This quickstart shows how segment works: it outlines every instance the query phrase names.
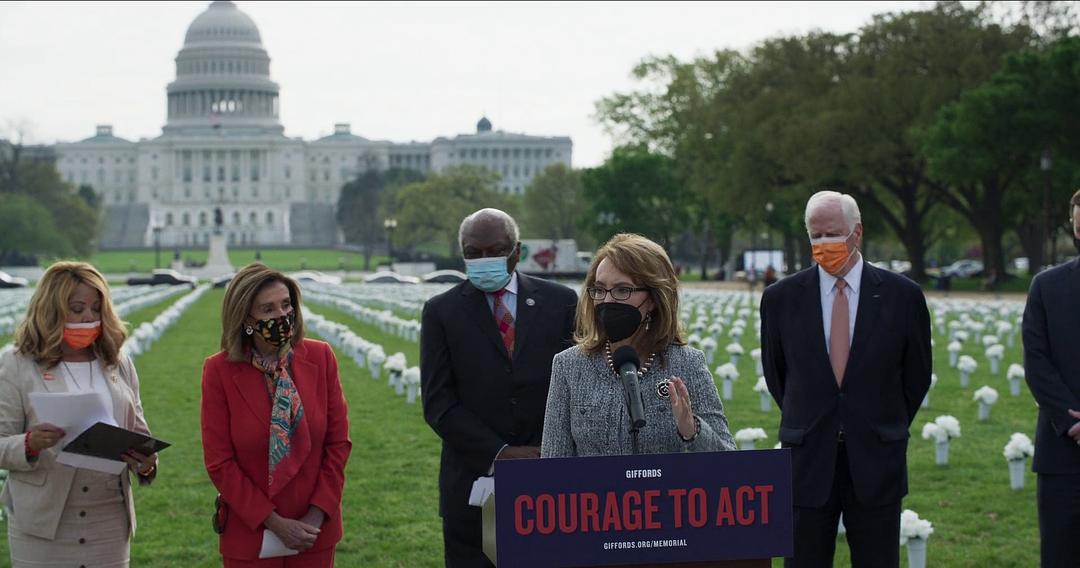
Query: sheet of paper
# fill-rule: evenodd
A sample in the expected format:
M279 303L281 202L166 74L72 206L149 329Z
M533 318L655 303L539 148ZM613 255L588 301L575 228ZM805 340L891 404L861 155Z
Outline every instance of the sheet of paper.
M29 396L31 404L39 421L50 423L65 430L65 437L58 442L57 447L62 448L86 430L98 422L117 425L105 399L97 392L67 392L61 393L31 392ZM114 474L119 474L127 467L125 462L81 455L60 451L56 462L71 466Z
M490 476L476 478L472 487L469 499L469 505L478 507L482 507L484 503L494 492L494 477Z
M261 549L259 556L260 559L295 555L299 554L300 550L291 549L285 546L283 542L269 529L264 529L264 532Z
M102 422L116 426L115 420L105 399L96 392L67 392L61 393L31 392L29 396L31 404L39 421L50 423L65 430L65 436L57 445L63 447L97 422Z

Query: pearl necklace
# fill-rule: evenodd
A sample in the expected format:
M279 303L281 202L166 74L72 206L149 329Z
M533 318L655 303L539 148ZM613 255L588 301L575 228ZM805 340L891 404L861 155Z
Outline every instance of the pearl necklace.
M614 366L611 350L611 345L610 341L606 341L604 347L604 355L608 366L612 373L618 376L618 371ZM655 353L651 353L640 369L639 375L643 375L652 367L655 356Z

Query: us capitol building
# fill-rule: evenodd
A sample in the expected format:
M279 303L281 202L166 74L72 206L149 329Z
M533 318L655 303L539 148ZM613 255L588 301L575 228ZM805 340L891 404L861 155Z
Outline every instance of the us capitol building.
M352 134L349 124L335 124L333 134L310 142L285 136L279 117L279 85L270 78L270 59L253 20L229 1L215 1L191 23L176 59L176 79L167 86L167 122L160 137L134 142L115 136L110 125L97 126L96 135L76 143L58 143L55 148L57 169L68 183L91 185L103 200L104 222L99 244L103 249L153 246L157 230L161 246L205 246L214 228L215 214L219 209L229 244L236 246L332 246L341 241L334 215L341 186L369 169L410 168L427 174L465 163L487 167L500 175L499 189L520 195L535 175L551 163L571 164L572 141L567 137L542 137L496 131L485 117L477 123L476 132L427 142L399 143L371 140Z

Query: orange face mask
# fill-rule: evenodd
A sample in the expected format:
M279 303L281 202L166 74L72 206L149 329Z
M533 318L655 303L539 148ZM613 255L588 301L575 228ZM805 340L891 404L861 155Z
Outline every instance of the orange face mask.
M855 252L848 249L847 241L851 235L840 237L824 237L811 240L813 258L828 274L837 275Z
M101 333L101 321L85 323L78 324L70 323L65 324L63 335L64 342L74 349L85 349L94 343Z

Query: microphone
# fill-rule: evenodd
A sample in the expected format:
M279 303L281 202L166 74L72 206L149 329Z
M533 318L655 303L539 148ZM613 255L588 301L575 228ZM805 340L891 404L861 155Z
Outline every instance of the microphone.
M613 366L617 369L626 394L631 421L631 430L636 431L644 427L646 423L644 416L643 401L638 382L640 361L634 348L628 345L618 348L613 354Z

